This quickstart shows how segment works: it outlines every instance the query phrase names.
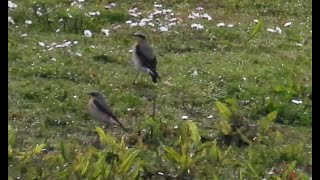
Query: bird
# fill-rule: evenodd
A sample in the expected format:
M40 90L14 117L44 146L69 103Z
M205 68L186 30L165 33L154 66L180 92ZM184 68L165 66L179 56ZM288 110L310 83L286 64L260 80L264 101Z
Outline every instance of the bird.
M110 126L111 125L119 125L125 132L129 132L128 131L118 119L114 114L109 106L108 106L106 101L103 95L99 92L95 90L94 90L90 92L87 92L91 97L88 104L88 110L93 119L105 125L105 128Z
M133 34L136 38L136 43L132 51L132 60L134 65L138 70L138 72L134 80L133 84L135 84L135 83L140 71L141 72L147 73L151 76L153 83L157 83L159 79L160 82L160 77L158 73L156 68L157 66L157 61L156 57L153 52L153 49L149 44L146 37L143 33L138 32Z

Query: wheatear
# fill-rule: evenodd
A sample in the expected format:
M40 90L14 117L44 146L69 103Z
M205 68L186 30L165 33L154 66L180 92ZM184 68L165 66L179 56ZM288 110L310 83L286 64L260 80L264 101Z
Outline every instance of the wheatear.
M96 91L94 91L87 93L87 94L91 95L91 99L89 100L88 107L89 112L94 119L101 123L105 125L105 127L109 127L111 125L119 125L125 132L129 132L127 130L117 118L113 113L111 109L107 104L103 96L100 92Z
M157 62L156 56L154 55L152 47L148 44L147 40L145 35L141 33L136 33L132 35L136 37L137 42L133 49L132 54L132 60L135 66L138 70L138 72L134 80L133 84L134 84L138 76L140 71L146 73L150 74L151 78L154 83L157 83L158 79L160 80L160 76L156 70Z

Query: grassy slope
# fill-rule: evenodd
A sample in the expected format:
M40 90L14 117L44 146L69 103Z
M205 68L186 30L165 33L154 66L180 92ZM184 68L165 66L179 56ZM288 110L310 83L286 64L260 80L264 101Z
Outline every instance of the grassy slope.
M145 128L145 119L152 114L152 103L143 97L157 93L157 105L156 118L166 122L170 129L179 124L181 115L188 115L190 119L196 122L202 134L209 136L218 132L216 122L219 118L215 105L216 100L224 102L229 98L235 98L239 104L239 110L245 118L254 121L258 120L274 110L278 110L277 126L284 124L282 131L285 135L284 146L297 143L297 136L304 147L297 153L283 162L289 162L296 160L301 168L311 163L310 147L311 141L311 102L308 97L311 92L311 36L311 1L289 2L281 0L273 2L255 1L230 1L203 3L168 1L162 5L170 9L183 21L166 32L153 32L152 28L130 27L123 22L130 19L126 10L135 6L152 13L152 4L137 2L131 5L120 0L112 11L103 10L102 5L106 2L86 3L83 9L88 10L100 9L103 15L90 19L85 17L84 27L96 32L92 38L84 37L81 29L79 34L69 32L56 22L58 18L54 13L50 14L53 20L52 30L47 30L45 23L38 23L31 10L22 7L24 2L15 2L19 7L8 14L16 21L17 26L9 24L9 85L9 123L17 134L14 150L24 151L44 142L57 149L60 140L76 143L80 147L91 141L97 124L90 119L86 110L86 104L89 98L83 93L95 89L101 91L106 95L115 112L124 124L132 129ZM130 49L135 41L128 34L137 31L147 32L152 43L163 56L158 56L159 70L163 82L155 86L146 83L146 77L136 86L131 85L135 72L130 65ZM276 156L275 148L284 145L279 142L278 146L257 145L252 148L257 156L256 168L265 171L284 160ZM233 148L230 157L226 157L225 164L236 168L238 163L242 166L248 150ZM198 6L204 7L204 11L214 18L210 21L199 18L193 21L186 17ZM55 42L59 44L65 40L79 43L66 48L55 48L50 51L38 45L38 41L48 44ZM254 20L260 17L263 21L263 27L256 37L247 40L255 26ZM209 163L209 167L213 168L220 176L231 177L230 172L224 168ZM109 28L119 24L123 26L118 29L109 31L111 36L107 37L100 33L100 28ZM266 32L266 28L272 28L278 25L282 30L282 34ZM190 27L192 22L204 25L204 30L195 30ZM220 22L235 24L232 28L215 26ZM296 105L291 102L292 98L304 101L301 105ZM32 19L33 24L28 26L23 23L27 19ZM287 20L293 23L291 27L282 27ZM114 129L112 133L120 137L119 129ZM271 158L262 158L263 154L269 154ZM210 170L203 170L204 175L210 174ZM191 75L195 70L198 74L195 78ZM55 6L48 1L48 8ZM62 32L54 33L59 27ZM170 145L167 139L162 143ZM245 174L251 177L249 169ZM201 173L196 173L196 177L201 177ZM81 53L81 57L77 56L76 52ZM295 43L303 43L301 47ZM210 115L214 116L210 119L206 119ZM26 33L27 37L20 37Z

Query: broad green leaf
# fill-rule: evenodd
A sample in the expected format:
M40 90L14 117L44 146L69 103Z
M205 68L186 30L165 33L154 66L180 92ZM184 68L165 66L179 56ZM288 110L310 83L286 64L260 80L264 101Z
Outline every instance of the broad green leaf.
M260 130L263 134L264 133L268 131L270 127L272 122L276 120L277 115L277 111L272 111L274 112L269 113L266 117L261 120L260 119L259 125L260 123Z
M263 26L263 20L261 19L260 18L257 24L256 24L250 36L249 35L249 40L256 36L259 31L261 31L261 30Z
M129 168L131 168L136 159L136 158L138 155L140 151L138 150L131 152L128 151L126 154L127 158L126 156L122 161L123 162L119 165L118 169L117 169L120 174L123 174L128 172Z
M253 146L249 146L248 151L248 156L249 160L255 159L254 158L255 156L254 151L252 147Z
M11 158L13 153L12 147L9 145L8 148L8 157Z
M141 164L140 160L137 160L135 163L135 164L132 168L129 174L130 174L130 178L132 179L136 179L138 177L140 170L140 164Z
M180 129L180 144L186 144L188 141L190 137L189 136L189 128L187 124L183 123L183 125L182 123L179 129Z
M182 162L181 161L181 157L172 147L164 146L163 147L163 148L166 152L167 154L164 156L168 158L168 160L174 161L178 163Z
M108 179L107 178L109 177L110 173L112 170L112 166L110 164L106 164L106 166L104 174L104 178Z
M221 132L225 135L230 135L232 133L232 129L229 123L225 120L222 120L218 123L220 124L220 128Z
M37 146L33 149L33 153L38 154L39 154L46 145L45 144L41 144Z
M60 144L61 154L63 158L66 162L71 163L71 161L70 150L68 146L64 146L66 145L62 142Z
M243 141L249 144L253 143L242 133L239 129L236 130L237 132L240 136Z
M279 143L283 142L284 138L284 135L280 132L277 130L276 131L275 138L275 142Z
M186 171L187 170L189 169L193 161L189 154L182 154L180 162L181 168Z
M230 120L232 116L232 112L230 110L225 104L218 101L216 103L216 107L217 107L222 117L227 120Z
M9 145L13 146L15 143L15 136L16 138L15 133L13 129L9 124L8 127L8 145Z
M189 129L191 134L191 138L196 145L198 145L200 142L201 138L198 131L197 127L195 123L191 121L188 121L187 124L189 125Z
M82 168L81 175L84 175L86 172L88 168L90 163L90 159L86 159L85 161L80 164L82 164Z
M111 145L112 147L116 147L117 145L115 138L110 135L109 134L104 132L104 130L98 127L96 127L96 130L100 138L100 140L102 144L110 146Z
M99 138L102 144L103 143L105 145L107 145L108 144L107 139L107 137L103 129L102 129L98 127L96 127L96 130L99 136Z
M105 162L105 156L101 154L100 153L98 161L94 164L95 169L94 170L93 174L92 175L93 177L97 177L97 176L101 175L102 172L104 172Z
M296 164L296 161L294 161L290 163L288 167L289 172L292 172L296 166L297 162Z
M239 175L239 179L242 180L244 179L244 169L242 168L241 167Z
M214 159L214 160L219 161L220 161L221 157L221 151L219 147L217 146L216 139L215 142L213 146L211 148L211 153Z
M269 113L266 118L268 119L268 121L272 122L276 120L278 112L276 111L272 111L274 112Z
M239 109L237 102L235 98L229 98L225 100L225 101L231 105L233 111L234 110L235 111Z
M251 171L256 177L257 179L259 176L254 167L249 161L247 164L247 165Z
M27 178L25 179L35 179L39 176L37 171L35 167L29 166L27 170Z

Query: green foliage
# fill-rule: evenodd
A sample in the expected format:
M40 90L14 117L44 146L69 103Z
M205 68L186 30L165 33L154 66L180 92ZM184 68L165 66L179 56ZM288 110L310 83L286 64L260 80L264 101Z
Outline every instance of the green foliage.
M222 117L227 120L231 120L232 116L232 113L228 107L224 104L218 101L216 103L216 107L217 107Z
M259 32L262 30L263 26L263 24L264 24L262 19L260 19L257 24L256 24L249 37L249 40L256 36L258 33Z
M265 134L269 129L271 125L271 123L275 121L277 116L277 111L272 111L274 112L269 113L266 117L259 121L260 128L260 132L263 134Z

